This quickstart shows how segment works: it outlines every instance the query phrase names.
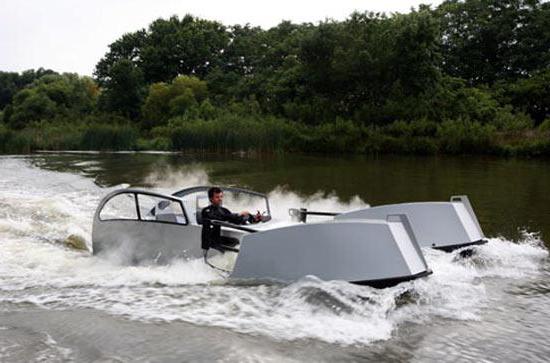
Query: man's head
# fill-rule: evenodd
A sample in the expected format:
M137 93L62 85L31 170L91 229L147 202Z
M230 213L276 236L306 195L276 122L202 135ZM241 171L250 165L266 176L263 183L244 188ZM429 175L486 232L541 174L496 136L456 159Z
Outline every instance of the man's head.
M218 206L222 204L223 200L223 192L220 188L216 187L213 187L208 190L208 197L211 203L212 204Z

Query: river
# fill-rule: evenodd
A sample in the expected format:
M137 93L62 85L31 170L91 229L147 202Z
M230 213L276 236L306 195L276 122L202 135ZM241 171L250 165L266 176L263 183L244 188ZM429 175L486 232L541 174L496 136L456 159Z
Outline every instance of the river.
M547 361L550 354L550 266L548 256L550 244L550 162L543 160L524 160L469 157L331 157L300 155L126 153L42 153L29 156L0 156L0 362L183 362L222 362L459 361ZM455 253L424 250L433 275L382 290L338 281L322 281L312 276L286 285L265 283L238 285L221 280L219 275L200 261L179 261L167 266L124 266L91 255L91 220L98 202L108 191L134 185L168 193L188 186L204 184L241 186L268 193L274 212L283 213L290 207L304 206L316 209L341 211L366 205L425 200L448 200L451 195L468 194L489 243L478 247L471 258L461 258ZM82 241L88 250L68 248L68 240Z

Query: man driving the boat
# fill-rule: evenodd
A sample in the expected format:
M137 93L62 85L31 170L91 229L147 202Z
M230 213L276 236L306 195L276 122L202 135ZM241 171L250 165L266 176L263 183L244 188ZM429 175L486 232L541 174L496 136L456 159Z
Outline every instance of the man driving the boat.
M225 221L235 224L258 223L261 219L261 215L253 215L247 211L243 211L239 213L233 213L222 206L223 200L223 191L217 187L213 187L208 190L208 196L210 203L210 205L203 209L201 214L203 219L212 220Z
M229 222L235 224L257 223L262 220L260 214L255 216L251 215L247 210L240 213L233 213L222 206L223 200L223 191L217 187L213 187L208 190L208 197L210 201L210 205L204 208L201 212L203 228L202 231L202 245L203 249L214 248L223 252L227 250L238 251L233 248L239 243L237 239L221 235L221 229L219 225L212 225L210 221L215 220Z

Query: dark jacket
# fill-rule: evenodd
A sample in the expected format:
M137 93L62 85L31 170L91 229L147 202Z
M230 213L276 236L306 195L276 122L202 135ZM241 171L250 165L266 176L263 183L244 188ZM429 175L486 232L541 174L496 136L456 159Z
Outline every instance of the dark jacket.
M209 222L212 220L224 221L236 224L245 224L248 218L235 213L232 213L227 209L221 206L210 205L204 208L201 213L203 226L202 230L201 243L203 249L215 248L218 249L222 246L234 246L239 242L228 241L228 238L221 236L221 230L220 226L213 225Z

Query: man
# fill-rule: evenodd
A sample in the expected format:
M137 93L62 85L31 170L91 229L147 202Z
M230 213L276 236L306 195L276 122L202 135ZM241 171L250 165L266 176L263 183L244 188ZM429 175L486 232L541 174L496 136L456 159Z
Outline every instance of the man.
M211 247L220 250L232 250L238 243L237 239L221 236L221 231L220 226L212 225L209 221L216 220L229 222L235 224L256 223L261 220L261 215L252 216L247 210L240 213L233 213L222 206L223 200L223 191L217 187L213 187L208 190L208 197L210 201L210 205L204 208L201 213L203 224L203 248L207 249Z
M217 187L213 187L208 190L208 196L210 203L210 205L202 210L202 219L225 221L235 224L245 224L246 222L255 223L259 221L260 217L251 215L247 210L240 213L233 213L222 206L223 202L223 191Z

